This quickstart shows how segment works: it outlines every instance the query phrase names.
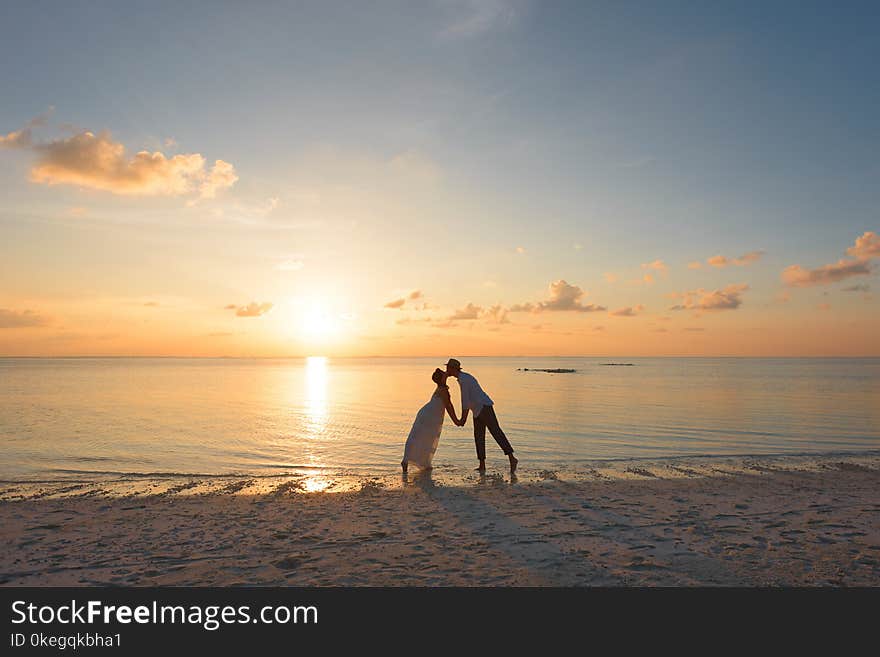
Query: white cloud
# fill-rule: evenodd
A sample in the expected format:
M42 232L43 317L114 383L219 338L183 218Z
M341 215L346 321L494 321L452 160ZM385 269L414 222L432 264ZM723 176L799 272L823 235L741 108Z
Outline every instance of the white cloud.
M520 3L516 3L509 0L449 0L445 3L454 11L454 17L451 23L441 31L440 36L449 39L472 38L488 33L495 30L508 28L513 24L520 10Z
M276 266L276 269L280 271L298 271L304 268L304 263L301 259L290 258L284 260Z

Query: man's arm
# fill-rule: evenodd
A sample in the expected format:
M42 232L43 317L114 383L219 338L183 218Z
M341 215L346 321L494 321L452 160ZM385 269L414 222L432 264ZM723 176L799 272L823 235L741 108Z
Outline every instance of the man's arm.
M463 407L462 410L462 415L459 423L458 426L463 426L466 424L469 412L468 408Z

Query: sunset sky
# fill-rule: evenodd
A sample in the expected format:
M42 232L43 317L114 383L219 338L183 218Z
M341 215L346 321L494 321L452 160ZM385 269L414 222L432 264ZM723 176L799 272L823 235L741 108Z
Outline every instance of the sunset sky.
M756 3L533 2L436 0L432 2L197 3L9 2L0 7L0 342L0 355L353 356L386 355L880 355L880 86L876 4Z

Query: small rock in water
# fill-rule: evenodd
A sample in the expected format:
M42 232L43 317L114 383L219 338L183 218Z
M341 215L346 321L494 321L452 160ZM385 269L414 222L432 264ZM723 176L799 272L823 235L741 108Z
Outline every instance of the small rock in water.
M549 369L527 368L518 368L517 372L518 371L531 371L536 372L555 373L574 373L577 371L573 369L556 368L558 369Z

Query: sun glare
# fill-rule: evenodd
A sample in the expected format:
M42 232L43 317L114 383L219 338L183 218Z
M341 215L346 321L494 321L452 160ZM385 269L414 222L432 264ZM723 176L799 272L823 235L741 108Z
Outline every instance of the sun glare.
M277 314L281 322L279 326L280 330L289 337L298 339L309 345L319 347L335 341L341 338L351 321L351 317L342 314L321 300L299 299L290 299L283 306L281 312Z
M339 329L339 325L332 315L319 305L312 305L304 314L301 321L301 329L303 334L310 339L322 339L331 337L337 333Z

